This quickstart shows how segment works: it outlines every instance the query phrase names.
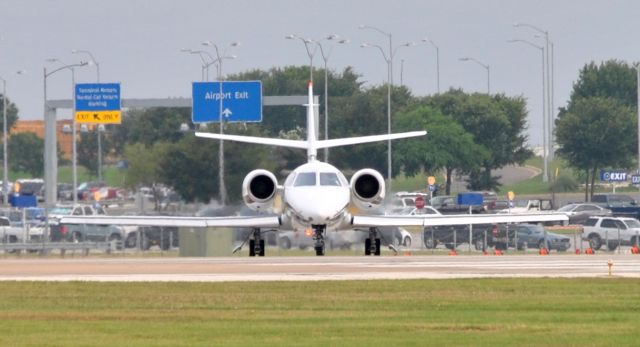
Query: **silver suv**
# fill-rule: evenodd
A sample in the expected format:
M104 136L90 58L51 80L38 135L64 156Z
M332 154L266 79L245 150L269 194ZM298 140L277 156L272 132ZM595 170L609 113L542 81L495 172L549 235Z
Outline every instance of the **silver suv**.
M619 246L631 246L636 245L639 240L640 230L640 223L637 219L622 217L591 217L586 220L583 229L583 239L587 240L591 248L595 250L601 249L602 245L607 245L608 250L613 251Z

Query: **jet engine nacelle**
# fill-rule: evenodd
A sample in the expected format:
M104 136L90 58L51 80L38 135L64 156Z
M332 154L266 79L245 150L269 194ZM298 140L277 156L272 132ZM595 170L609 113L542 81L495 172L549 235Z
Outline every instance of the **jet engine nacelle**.
M258 211L266 211L270 209L274 206L277 188L277 180L274 174L266 170L260 169L252 171L244 178L242 186L242 195L244 203L253 210Z
M363 169L356 172L352 177L350 182L351 190L351 201L358 209L365 210L375 209L383 203L385 196L385 183L381 174L375 170L371 169Z

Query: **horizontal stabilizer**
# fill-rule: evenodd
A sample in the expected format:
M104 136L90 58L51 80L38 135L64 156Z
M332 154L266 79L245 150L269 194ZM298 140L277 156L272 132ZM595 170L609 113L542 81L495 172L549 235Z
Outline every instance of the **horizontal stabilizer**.
M248 136L235 135L221 134L201 132L197 132L194 134L198 137L233 141L249 143L261 144L294 148L306 149L308 146L307 141L295 140L268 138Z
M328 148L332 147L366 143L389 140L413 137L422 136L428 133L425 131L412 131L414 132L409 132L390 134L377 135L356 137L335 139L327 140L319 140L315 143L317 148Z
M307 149L310 146L308 141L269 138L236 135L222 134L203 132L197 132L194 134L198 137L233 141L249 143L269 145L293 148ZM426 135L427 131L414 131L411 132L356 137L336 139L315 141L315 148L326 148L366 143L389 140L413 137Z

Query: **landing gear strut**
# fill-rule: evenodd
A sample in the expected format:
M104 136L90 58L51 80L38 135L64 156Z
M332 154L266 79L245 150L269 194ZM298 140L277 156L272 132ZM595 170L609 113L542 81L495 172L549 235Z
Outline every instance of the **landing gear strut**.
M374 227L369 227L369 237L365 241L365 255L371 255L380 256L381 252L381 241L378 235L378 230Z
M315 242L314 248L317 256L324 256L325 254L325 245L324 234L326 229L326 225L314 225L312 226L314 233L313 238Z
M249 242L249 256L253 257L257 255L260 256L265 256L265 243L261 236L260 228L255 228L252 230L253 238Z

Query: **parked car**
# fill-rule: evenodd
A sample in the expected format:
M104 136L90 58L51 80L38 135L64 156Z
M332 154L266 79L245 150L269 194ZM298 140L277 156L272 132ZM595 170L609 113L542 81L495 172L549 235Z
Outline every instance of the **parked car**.
M101 242L110 241L119 241L123 240L125 233L123 226L109 225L95 225L85 224L81 225L73 224L60 225L59 231L56 236L57 241L81 242L88 241Z
M567 236L546 231L543 226L536 224L502 224L492 229L491 237L487 241L488 246L503 250L507 248L516 248L520 250L527 248L535 248L540 249L545 248L548 250L556 250L560 252L565 252L570 246L570 240Z
M430 206L425 206L424 208L420 209L410 206L401 208L393 209L386 214L393 215L440 215L441 213L436 209Z
M478 251L484 249L484 239L485 231L489 236L493 226L492 224L474 224L471 230L471 241L469 239L469 225L454 225L432 226L426 226L423 230L423 242L426 248L431 249L435 248L442 243L447 249L453 249L461 244L471 242Z
M50 237L51 241L77 241L84 240L86 237L80 237L86 233L83 229L79 229L78 225L63 225L59 223L61 217L71 215L77 216L88 215L104 215L105 213L104 209L99 206L94 207L90 205L60 205L53 208L49 213L49 217ZM100 234L100 231L91 231L90 234ZM77 231L77 236L74 240L74 231Z
M0 240L4 243L10 243L23 242L24 234L23 229L19 227L15 227L11 226L9 219L6 217L0 217Z
M614 216L640 219L640 207L632 197L622 194L594 194L591 200L591 202L611 210Z
M92 181L88 182L84 182L80 184L77 188L78 200L93 200L93 194L102 187L106 187L108 185L104 182L96 181Z
M416 198L421 197L425 202L429 202L429 194L424 193L420 192L398 192L394 194L391 203L386 206L386 210L391 214L390 210L391 211L397 211L410 208L416 208Z
M57 188L58 200L67 201L73 200L73 184L69 183L58 183Z
M605 243L609 251L615 250L619 246L623 245L627 246L636 245L638 241L638 236L640 232L640 223L637 219L624 217L590 217L585 222L583 226L583 231L582 238L588 241L591 248L598 251Z
M502 210L510 208L509 207L509 201L507 200L498 200L490 202L489 203L485 205L486 211L488 213L497 213Z
M310 231L282 231L277 233L278 237L278 245L283 249L297 248L302 249L313 248L315 243L313 239L313 233ZM348 248L355 244L362 243L362 237L360 232L353 230L344 230L339 232L328 232L325 239L330 249L343 248Z
M145 227L123 227L124 241L125 239L124 246L127 248L135 248L136 246L141 249L146 250L155 245L159 247L163 250L167 250L173 247L179 247L179 238L178 227L145 226Z
M596 216L612 216L612 211L608 209L596 204L584 203L570 203L558 209L557 211L566 213L569 217L569 224L583 224L589 217Z
M553 210L553 205L551 199L522 199L514 201L506 208L497 213L522 213L535 212L548 211Z
M363 244L368 235L368 231L356 229L357 230L344 230L337 232L327 232L325 240L331 249L340 248L349 248L353 245L358 244ZM313 233L309 231L283 231L278 233L278 243L282 249L298 248L303 249L314 247ZM403 228L393 227L380 227L378 229L383 243L391 243L398 246L410 247L412 243L412 237L410 233Z

